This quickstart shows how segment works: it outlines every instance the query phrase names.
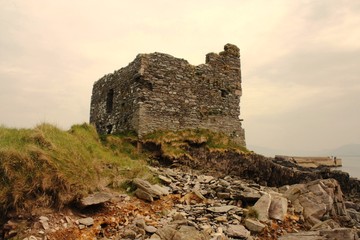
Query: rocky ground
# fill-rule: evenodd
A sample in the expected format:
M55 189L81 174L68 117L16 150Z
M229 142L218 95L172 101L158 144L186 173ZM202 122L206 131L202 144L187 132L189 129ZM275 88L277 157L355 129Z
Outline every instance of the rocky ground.
M360 224L360 205L345 200L340 186L335 179L322 179L300 184L282 186L278 188L274 187L267 187L233 176L218 177L209 175L204 175L193 170L162 168L151 168L153 173L158 177L161 184L151 184L141 179L134 179L129 188L130 195L111 192L99 192L82 199L71 208L60 211L41 210L28 214L13 216L4 226L3 234L5 239L11 238L28 240L45 239L150 239L173 240L187 239L202 240L212 239L216 240L229 239L280 239L284 240L299 239L358 239Z

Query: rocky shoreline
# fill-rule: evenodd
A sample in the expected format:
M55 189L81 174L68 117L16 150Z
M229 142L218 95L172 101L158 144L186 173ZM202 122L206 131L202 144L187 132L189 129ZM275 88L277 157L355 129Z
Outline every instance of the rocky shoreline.
M77 209L62 213L54 212L39 216L35 214L28 221L29 227L21 232L17 230L27 219L16 218L9 220L5 227L5 240L17 234L27 240L46 239L157 239L163 240L176 239L214 240L227 239L338 239L339 235L344 239L358 239L358 230L360 226L360 220L359 205L345 200L340 186L335 179L321 179L302 184L286 185L279 188L262 186L235 176L218 177L204 174L193 170L187 171L177 168L151 168L154 175L158 177L162 184L151 184L141 179L134 179L129 189L136 189L131 196L109 192L97 193L80 200Z
M153 174L161 184L152 184L142 179L134 179L128 187L129 194L121 194L108 190L93 194L77 201L74 205L60 211L40 209L36 212L10 215L2 231L3 239L13 238L26 240L50 239L157 239L164 240L193 239L215 240L238 239L280 239L284 240L301 239L358 239L360 226L360 207L359 203L360 183L357 179L350 178L348 174L340 171L333 171L327 168L309 169L303 168L252 153L245 153L233 150L211 151L198 145L187 149L187 154L174 158L164 157L156 147L152 149L152 163L156 167L150 167Z
M331 170L331 168L325 166L316 168L307 168L285 161L280 161L277 159L265 157L261 155L253 153L245 153L232 150L218 151L209 151L208 149L200 147L192 147L188 149L188 154L176 159L167 159L160 155L156 157L160 162L166 162L170 165L181 166L187 166L192 169L199 169L215 175L224 177L228 175L235 176L240 176L241 178L251 180L263 186L278 187L285 185L289 185L308 182L314 180L332 178L338 181L345 196L353 201L359 201L360 197L360 179L350 177L348 173L338 170Z

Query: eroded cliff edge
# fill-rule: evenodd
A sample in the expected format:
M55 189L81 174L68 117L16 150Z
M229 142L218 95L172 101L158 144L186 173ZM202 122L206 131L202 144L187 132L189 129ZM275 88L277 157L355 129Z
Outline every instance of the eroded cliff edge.
M306 183L318 179L327 179L332 178L338 181L345 196L352 200L360 200L360 180L350 177L348 173L339 170L335 170L325 167L320 167L316 169L302 167L284 162L277 161L273 158L266 157L252 152L245 152L233 149L210 149L206 147L204 143L194 142L189 141L189 143L183 150L187 153L176 156L169 156L161 150L161 146L154 143L144 142L144 148L150 147L154 158L160 163L167 165L186 167L199 170L221 176L236 176L253 181L263 186L278 187L300 183Z

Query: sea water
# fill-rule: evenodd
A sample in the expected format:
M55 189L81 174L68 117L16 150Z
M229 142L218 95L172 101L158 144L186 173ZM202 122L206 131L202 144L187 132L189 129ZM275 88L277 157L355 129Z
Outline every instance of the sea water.
M340 168L339 169L345 172L348 172L352 178L353 177L358 178L360 181L360 155L358 156L336 156L342 159L342 167Z

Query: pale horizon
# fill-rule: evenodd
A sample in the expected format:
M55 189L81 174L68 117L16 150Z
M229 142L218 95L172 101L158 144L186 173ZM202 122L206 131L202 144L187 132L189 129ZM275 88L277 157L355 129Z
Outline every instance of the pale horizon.
M240 105L247 146L258 146L290 152L307 151L311 152L339 147L348 144L360 144L360 58L360 2L356 0L289 1L285 0L203 1L121 1L110 0L102 3L94 1L49 1L41 0L34 2L0 0L0 82L0 125L22 128L30 128L43 122L52 123L63 129L67 129L72 125L89 121L92 84L104 75L126 66L140 53L162 52L187 60L190 64L197 65L205 62L205 55L210 52L221 52L225 43L232 43L240 47L243 94Z

